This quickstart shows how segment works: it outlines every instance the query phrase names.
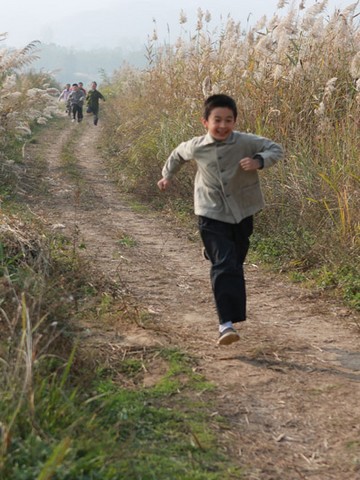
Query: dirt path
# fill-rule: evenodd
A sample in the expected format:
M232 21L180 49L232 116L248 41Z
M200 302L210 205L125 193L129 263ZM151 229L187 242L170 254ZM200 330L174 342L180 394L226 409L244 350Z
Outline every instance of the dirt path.
M62 224L70 235L76 228L86 247L85 253L104 274L126 286L152 317L151 327L145 328L135 325L130 331L93 329L92 342L100 348L104 337L115 345L143 346L176 345L198 358L200 371L218 386L217 413L228 417L232 428L224 431L218 427L221 443L234 457L234 461L247 467L246 480L355 480L360 478L360 386L359 317L336 304L328 303L306 291L289 284L282 278L262 271L254 265L246 265L249 319L241 329L241 341L230 347L216 347L217 321L210 290L208 264L201 256L199 246L187 240L185 233L154 214L135 213L109 177L96 147L99 130L87 123L80 125L71 124L56 140L50 139L46 148L48 164L47 179L53 199L37 199L36 212L54 226ZM82 134L76 153L80 165L82 181L81 192L60 174L59 153L72 128L81 128ZM118 241L126 236L135 244L131 247Z

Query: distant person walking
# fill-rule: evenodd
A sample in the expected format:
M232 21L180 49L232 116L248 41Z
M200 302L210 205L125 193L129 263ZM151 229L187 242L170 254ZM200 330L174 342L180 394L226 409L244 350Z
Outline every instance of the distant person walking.
M83 92L83 93L85 97L87 93L84 87L83 86L83 82L78 82L79 89Z
M69 96L71 92L71 87L70 83L67 83L64 89L60 94L58 98L58 101L62 101L65 102L66 108L66 112L70 117L71 111L69 100Z
M64 89L60 94L58 98L59 101L63 101L62 100L66 102L67 101L69 96L71 92L71 87L70 83L67 83Z
M93 115L93 122L95 126L98 124L99 105L99 101L101 98L104 102L106 100L105 99L103 95L97 90L97 84L94 80L91 85L91 89L88 93L86 97L87 109L87 113L92 113Z
M78 124L82 121L83 117L83 104L85 97L83 91L79 90L79 86L76 82L72 86L72 90L69 96L70 106L71 106L72 120L74 123L77 119Z

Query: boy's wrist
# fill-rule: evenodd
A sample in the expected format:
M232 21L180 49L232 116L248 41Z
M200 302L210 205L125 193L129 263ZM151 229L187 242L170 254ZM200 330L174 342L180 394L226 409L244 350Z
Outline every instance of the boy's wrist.
M258 169L263 169L264 167L264 160L262 156L258 154L256 154L253 158L257 160L259 162L259 166Z

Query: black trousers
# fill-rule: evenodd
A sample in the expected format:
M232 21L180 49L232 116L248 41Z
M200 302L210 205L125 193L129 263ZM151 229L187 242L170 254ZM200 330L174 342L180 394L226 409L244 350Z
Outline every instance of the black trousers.
M76 115L77 117L77 121L80 122L82 121L83 117L83 108L81 105L73 104L72 107L72 111L73 119L76 119Z
M208 257L211 263L210 278L220 325L229 321L234 323L246 320L246 293L243 266L250 244L250 237L253 231L253 216L247 217L237 224L231 224L212 219L206 217L198 216L198 223L200 234Z
M88 106L86 112L88 113L92 113L93 115L93 121L94 125L97 125L98 121L99 107L93 106Z

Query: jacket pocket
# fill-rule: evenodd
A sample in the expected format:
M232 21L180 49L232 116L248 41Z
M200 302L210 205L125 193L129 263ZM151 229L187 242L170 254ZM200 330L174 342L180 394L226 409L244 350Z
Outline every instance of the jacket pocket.
M242 188L239 193L239 197L240 203L244 208L254 207L255 208L262 208L264 204L264 200L259 180L255 183Z

